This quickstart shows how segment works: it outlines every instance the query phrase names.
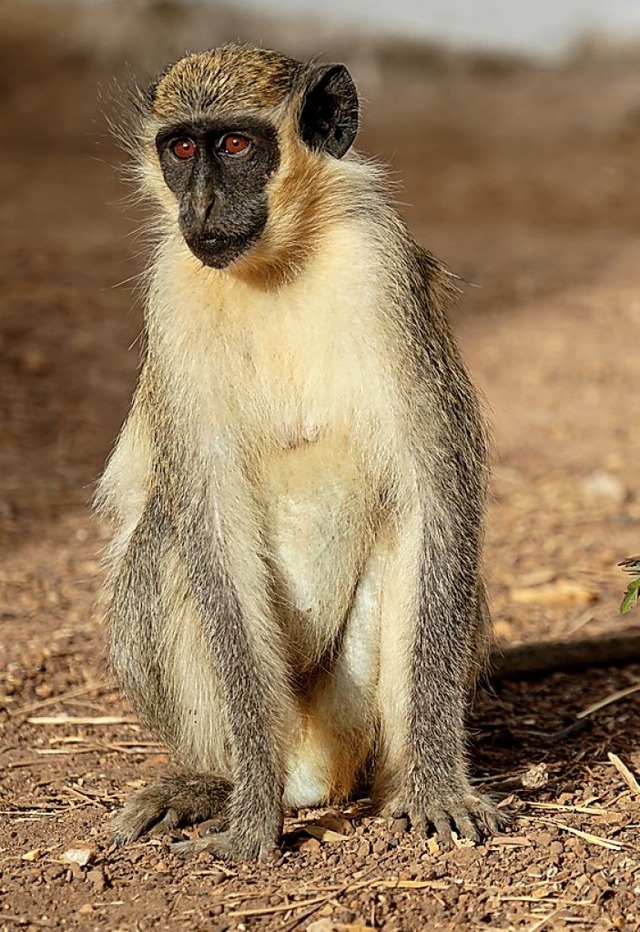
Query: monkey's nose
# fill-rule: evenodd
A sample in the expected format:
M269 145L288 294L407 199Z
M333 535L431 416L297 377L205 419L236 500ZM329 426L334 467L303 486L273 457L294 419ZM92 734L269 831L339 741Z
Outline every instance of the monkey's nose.
M191 198L191 225L195 232L202 233L204 230L214 205L215 201L215 197L209 193L199 193Z

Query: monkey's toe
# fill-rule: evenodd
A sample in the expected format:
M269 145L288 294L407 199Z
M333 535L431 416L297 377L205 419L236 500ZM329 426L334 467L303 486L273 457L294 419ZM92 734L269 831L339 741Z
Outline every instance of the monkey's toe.
M122 810L113 818L112 827L116 844L123 845L135 840L152 829L170 831L181 826L219 817L222 829L226 824L226 808L232 785L224 779L207 775L171 774L133 795L125 804Z

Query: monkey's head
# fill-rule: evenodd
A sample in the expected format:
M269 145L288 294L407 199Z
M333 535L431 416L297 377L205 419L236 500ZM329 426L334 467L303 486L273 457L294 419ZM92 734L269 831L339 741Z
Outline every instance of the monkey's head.
M228 45L200 54L189 55L167 69L147 92L144 118L141 167L145 188L160 202L195 257L204 265L221 270L231 265L268 278L281 277L297 265L330 212L340 207L340 193L335 184L336 164L349 150L358 130L358 96L352 79L344 65L305 64L271 51L245 46Z

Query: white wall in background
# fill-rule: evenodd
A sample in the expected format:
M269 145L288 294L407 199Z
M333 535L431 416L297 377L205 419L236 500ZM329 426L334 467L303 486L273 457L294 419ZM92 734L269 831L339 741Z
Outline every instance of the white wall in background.
M240 0L235 4L283 14L293 13L359 24L368 29L390 31L400 34L436 39L467 47L528 52L546 55L557 55L586 35L601 34L617 39L640 37L640 0Z

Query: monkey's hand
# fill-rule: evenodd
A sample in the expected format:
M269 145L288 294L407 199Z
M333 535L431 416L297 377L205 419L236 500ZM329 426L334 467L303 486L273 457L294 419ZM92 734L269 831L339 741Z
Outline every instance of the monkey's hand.
M211 853L214 857L226 860L259 860L266 861L275 859L278 855L283 822L282 808L279 802L255 799L253 806L250 801L242 808L232 804L230 807L228 831L208 834L200 838L171 845L172 852L185 856L204 851Z
M208 834L196 839L171 845L172 852L184 856L205 851L217 858L225 860L273 860L278 856L283 824L283 815L281 790L274 793L272 785L264 784L257 786L251 783L233 790L229 801L228 824L225 831Z
M226 810L232 785L223 778L202 774L175 773L167 774L151 785L134 794L113 819L112 826L116 843L120 845L133 841L150 830L169 832L178 827L209 819L219 819L221 828L226 828L228 821Z
M208 852L215 858L226 860L254 860L267 861L276 860L280 853L279 844L280 831L274 832L266 832L254 831L249 833L245 830L241 832L228 831L206 835L200 838L173 844L170 849L173 853L186 857L202 852Z
M394 818L408 816L414 831L426 834L430 827L434 827L444 848L452 845L452 829L462 837L478 842L499 830L509 821L490 798L474 791L466 779L461 779L458 784L434 787L426 784L422 790L406 787L384 806L383 814Z

